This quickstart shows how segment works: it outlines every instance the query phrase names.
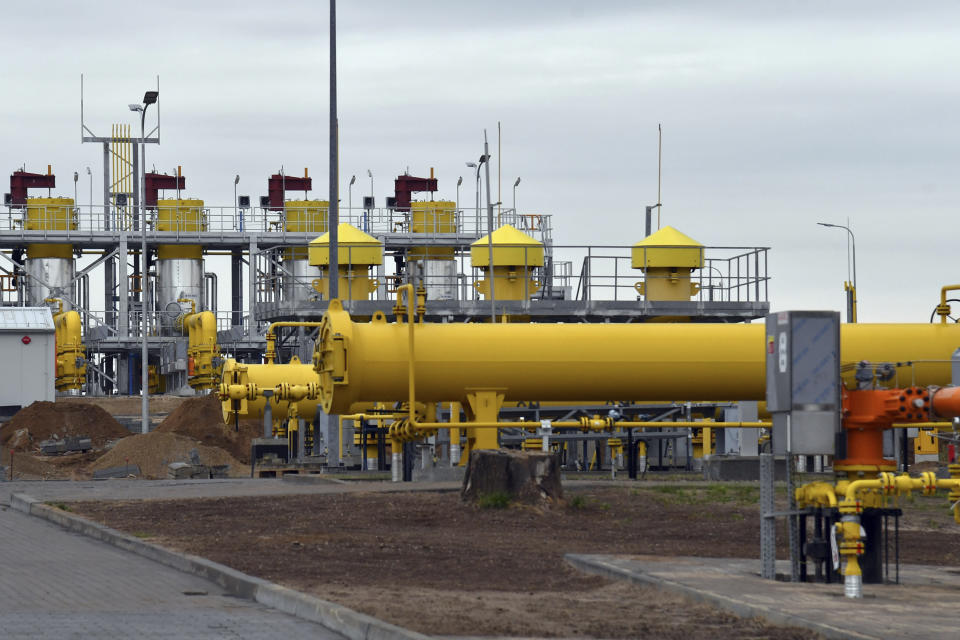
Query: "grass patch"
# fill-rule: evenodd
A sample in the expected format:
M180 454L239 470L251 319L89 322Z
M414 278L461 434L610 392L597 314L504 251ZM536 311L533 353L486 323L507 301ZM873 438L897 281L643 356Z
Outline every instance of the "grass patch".
M130 535L137 538L141 539L145 539L153 537L152 534L150 534L145 532L141 532L137 531L139 532L132 532Z
M61 502L54 502L45 502L46 505L66 512L71 512L74 510L67 503Z
M747 505L757 504L759 498L759 487L755 485L743 484L712 484L704 486L679 486L675 485L657 486L651 486L631 491L631 495L639 495L644 491L652 492L660 504L689 505L718 504Z
M580 510L584 509L587 504L587 500L585 496L581 495L576 495L568 501L568 505L571 509Z
M505 492L491 492L491 493L480 495L477 500L477 505L483 509L503 509L509 507L511 500L511 495Z

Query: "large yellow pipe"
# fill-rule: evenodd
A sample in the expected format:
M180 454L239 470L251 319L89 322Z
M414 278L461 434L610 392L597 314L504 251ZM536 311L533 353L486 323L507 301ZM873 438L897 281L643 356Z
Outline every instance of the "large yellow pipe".
M232 387L246 387L253 384L259 389L274 389L283 382L293 385L304 385L316 382L317 376L311 364L302 364L295 358L288 364L251 364L239 363L230 358L224 362L220 392L224 422L231 423L237 416L241 419L258 419L263 417L266 399L257 392L251 397L232 399L228 395ZM311 421L316 414L317 401L305 400L298 403L298 416ZM277 401L274 397L270 403L274 420L282 420L286 419L290 401Z
M462 401L469 390L500 390L506 400L568 401L605 399L684 400L695 398L699 401L761 400L765 395L765 327L761 325L658 324L416 324L416 400L423 402ZM408 325L387 322L380 313L369 323L354 323L336 300L331 302L321 328L314 359L320 378L322 407L329 413L344 413L355 401L402 401L408 399ZM847 324L842 326L842 363L922 361L912 369L901 369L900 384L947 384L950 380L949 358L960 343L960 327L955 325L913 324Z

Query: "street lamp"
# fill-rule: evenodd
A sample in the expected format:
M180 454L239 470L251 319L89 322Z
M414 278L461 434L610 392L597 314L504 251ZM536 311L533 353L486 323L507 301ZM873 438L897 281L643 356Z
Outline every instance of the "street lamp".
M75 194L74 201L74 206L77 207L79 206L78 199L78 188L77 186L79 177L79 173L75 170L73 176Z
M237 189L240 178L238 173L235 178L233 183L234 187L235 227L237 226L237 222L240 220L241 214L239 210L238 202ZM239 222L239 229L242 230L242 222ZM179 187L179 180L177 180L177 184Z
M89 177L90 186L89 190L89 194L90 206L91 218L93 215L93 203L92 192L93 178L91 169L88 165L86 168L86 173Z
M479 164L474 162L467 162L466 165L469 168L476 168L476 206L475 210L476 230L479 236L481 230L479 209L480 203L479 197L480 179L480 164L482 164L483 158L481 158L481 162Z
M823 227L844 229L848 233L850 242L848 245L848 258L847 262L848 270L848 280L845 284L845 290L847 293L847 310L848 322L857 323L857 288L856 265L855 237L849 226L820 222L816 223ZM850 273L851 265L851 260L850 249L852 246L852 282Z
M490 156L486 130L484 130L484 152L480 157L478 164L478 179L479 177L479 165L484 165L485 169L487 204L488 246L488 287L491 306L491 323L496 323L494 254L493 245L493 207L491 199L491 191L489 162Z
M356 176L352 175L351 179L348 186L348 216L352 214L352 187L356 181Z
M369 168L366 173L370 179L370 207L364 209L364 232L369 230L368 220L368 216L372 214L372 211L374 207L374 193L373 176L372 172Z
M461 187L463 181L463 177L459 175L458 180L456 185L457 189L456 194L457 192L456 199L456 208L458 212L459 210L459 201L460 185Z
M148 351L147 336L148 330L146 277L147 279L147 259L145 185L146 162L145 157L145 117L147 109L150 105L156 103L159 95L157 91L146 91L141 104L129 104L130 110L141 113L141 152L140 156L142 169L141 176L141 195L140 199L141 215L141 313L142 317L141 332L141 394L142 398L141 409L141 433L149 433L149 404Z
M513 186L513 204L514 214L517 215L516 202L516 189L522 180L518 176Z

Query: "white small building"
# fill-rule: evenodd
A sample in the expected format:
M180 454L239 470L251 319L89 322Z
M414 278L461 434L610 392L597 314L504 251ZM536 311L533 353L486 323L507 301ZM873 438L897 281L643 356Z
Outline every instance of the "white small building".
M0 307L0 392L0 414L8 417L20 409L36 401L55 401L56 351L55 327L51 310L45 307Z

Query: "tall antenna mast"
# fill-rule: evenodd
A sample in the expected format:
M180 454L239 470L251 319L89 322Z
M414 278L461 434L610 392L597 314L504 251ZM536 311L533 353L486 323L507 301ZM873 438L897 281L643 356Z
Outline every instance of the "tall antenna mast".
M658 215L657 222L657 228L660 229L661 223L662 200L661 197L661 183L662 161L662 128L660 123L658 123L658 185L657 210Z

